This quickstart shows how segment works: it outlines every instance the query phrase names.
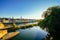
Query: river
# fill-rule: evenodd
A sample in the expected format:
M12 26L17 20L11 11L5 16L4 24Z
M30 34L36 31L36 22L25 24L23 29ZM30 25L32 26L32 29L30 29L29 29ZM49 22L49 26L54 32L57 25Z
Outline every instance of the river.
M47 32L43 30L38 26L34 26L34 27L23 29L15 30L20 32L20 34L13 38L11 39L14 40L44 40L45 36L46 38Z

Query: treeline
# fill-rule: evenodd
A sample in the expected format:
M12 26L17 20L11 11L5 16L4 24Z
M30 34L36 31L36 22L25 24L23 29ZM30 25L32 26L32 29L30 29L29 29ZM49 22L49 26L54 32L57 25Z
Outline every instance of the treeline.
M47 29L50 34L51 35L49 36L54 38L51 40L60 40L60 6L52 6L54 7L49 7L44 13L43 11L42 17L43 15L44 19L39 21L38 25L42 28L45 29L43 28L47 28ZM49 38L48 40L50 40Z

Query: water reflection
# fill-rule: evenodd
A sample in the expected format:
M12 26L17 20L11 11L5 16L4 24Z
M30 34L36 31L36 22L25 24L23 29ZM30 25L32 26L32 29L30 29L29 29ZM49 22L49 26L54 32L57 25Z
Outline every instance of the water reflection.
M22 29L16 30L20 32L20 34L12 39L13 40L41 40L46 37L47 33L48 32L46 32L39 27L40 26L35 26L35 27L24 29Z

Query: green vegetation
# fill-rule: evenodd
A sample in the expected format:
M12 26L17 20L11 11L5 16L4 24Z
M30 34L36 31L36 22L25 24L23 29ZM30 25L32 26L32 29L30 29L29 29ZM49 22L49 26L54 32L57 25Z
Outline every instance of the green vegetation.
M29 25L21 26L21 29L29 28L35 26L37 26L37 24L33 24Z
M47 9L48 10L44 12L43 15L44 19L38 23L39 26L43 28L47 28L47 29L50 34L51 37L52 35L53 39L54 40L60 40L60 36L59 38L60 34L60 6L52 6L54 7L50 7ZM49 38L49 40L50 40L50 39Z

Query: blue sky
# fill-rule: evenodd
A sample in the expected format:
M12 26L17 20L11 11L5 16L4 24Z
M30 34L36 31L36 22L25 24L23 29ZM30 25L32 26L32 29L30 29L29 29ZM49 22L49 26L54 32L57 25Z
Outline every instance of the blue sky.
M32 18L36 19L40 19L42 14L47 8L51 6L60 5L60 0L0 0L0 17L12 17L12 16L16 18L20 18L22 16L24 18L31 18L32 20Z

